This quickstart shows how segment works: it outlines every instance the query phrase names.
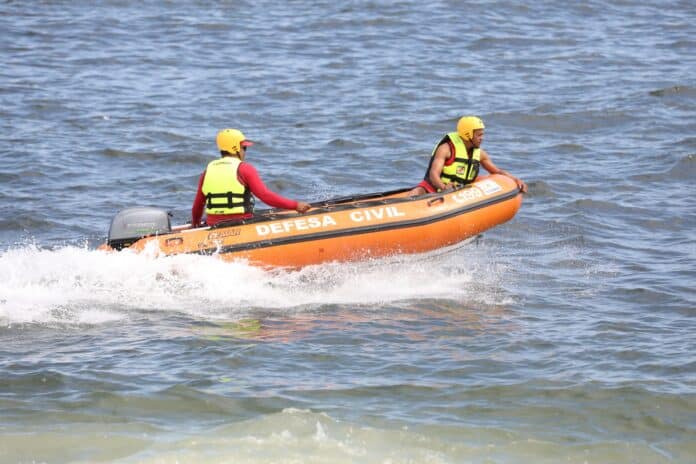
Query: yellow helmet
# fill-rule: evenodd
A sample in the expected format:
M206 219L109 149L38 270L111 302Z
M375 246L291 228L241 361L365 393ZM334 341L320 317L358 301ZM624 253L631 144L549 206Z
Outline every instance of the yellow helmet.
M465 116L460 118L457 125L457 131L460 136L464 139L469 141L473 139L473 132L478 129L484 129L484 125L482 120L478 117L474 116Z
M236 129L229 129L224 129L218 132L216 139L217 145L220 151L225 151L234 154L240 153L242 147L250 146L254 144L254 142L247 140L242 132Z

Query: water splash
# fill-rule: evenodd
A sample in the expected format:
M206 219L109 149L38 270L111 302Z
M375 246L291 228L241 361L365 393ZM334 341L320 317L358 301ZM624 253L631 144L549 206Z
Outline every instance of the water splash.
M179 312L198 318L211 319L241 317L250 310L301 311L328 304L372 306L426 298L441 298L500 302L499 284L507 266L490 261L491 249L470 244L464 261L460 250L442 254L403 256L358 263L331 263L294 270L257 268L244 262L228 262L210 256L184 255L162 258L129 251L112 253L74 246L46 249L31 244L0 252L0 324L37 323L99 324L119 320L140 312Z

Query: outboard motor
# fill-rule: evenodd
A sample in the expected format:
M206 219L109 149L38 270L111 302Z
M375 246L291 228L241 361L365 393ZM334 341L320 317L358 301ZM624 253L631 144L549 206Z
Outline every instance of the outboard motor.
M129 246L141 238L153 235L165 234L171 232L170 214L162 209L150 207L131 207L118 212L112 220L108 236L108 245L113 248L119 250Z

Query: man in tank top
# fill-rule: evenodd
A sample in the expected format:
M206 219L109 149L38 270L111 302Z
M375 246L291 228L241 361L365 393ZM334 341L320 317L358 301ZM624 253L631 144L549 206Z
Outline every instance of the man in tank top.
M447 190L473 182L479 174L479 166L483 166L490 174L502 174L514 180L522 193L527 192L527 186L522 180L499 168L493 163L487 152L480 147L483 140L485 126L480 118L473 116L464 116L458 121L457 131L446 134L438 143L433 150L430 161L423 180L415 188L410 191L411 196Z

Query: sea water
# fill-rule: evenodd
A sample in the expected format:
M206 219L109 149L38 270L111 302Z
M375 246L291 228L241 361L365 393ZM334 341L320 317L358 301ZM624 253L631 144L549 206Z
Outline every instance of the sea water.
M696 10L691 2L611 2L297 1L286 2L200 1L3 2L0 6L0 461L4 463L65 462L174 463L688 463L696 461L696 202ZM268 187L288 197L309 201L415 186L423 176L433 145L465 114L481 115L487 127L483 145L496 165L524 179L530 187L517 217L459 248L431 254L291 270L265 269L198 255L158 259L150 254L97 252L115 212L130 206L153 206L171 211L175 224L187 223L200 172L216 155L215 132L233 126L257 142L247 154Z

